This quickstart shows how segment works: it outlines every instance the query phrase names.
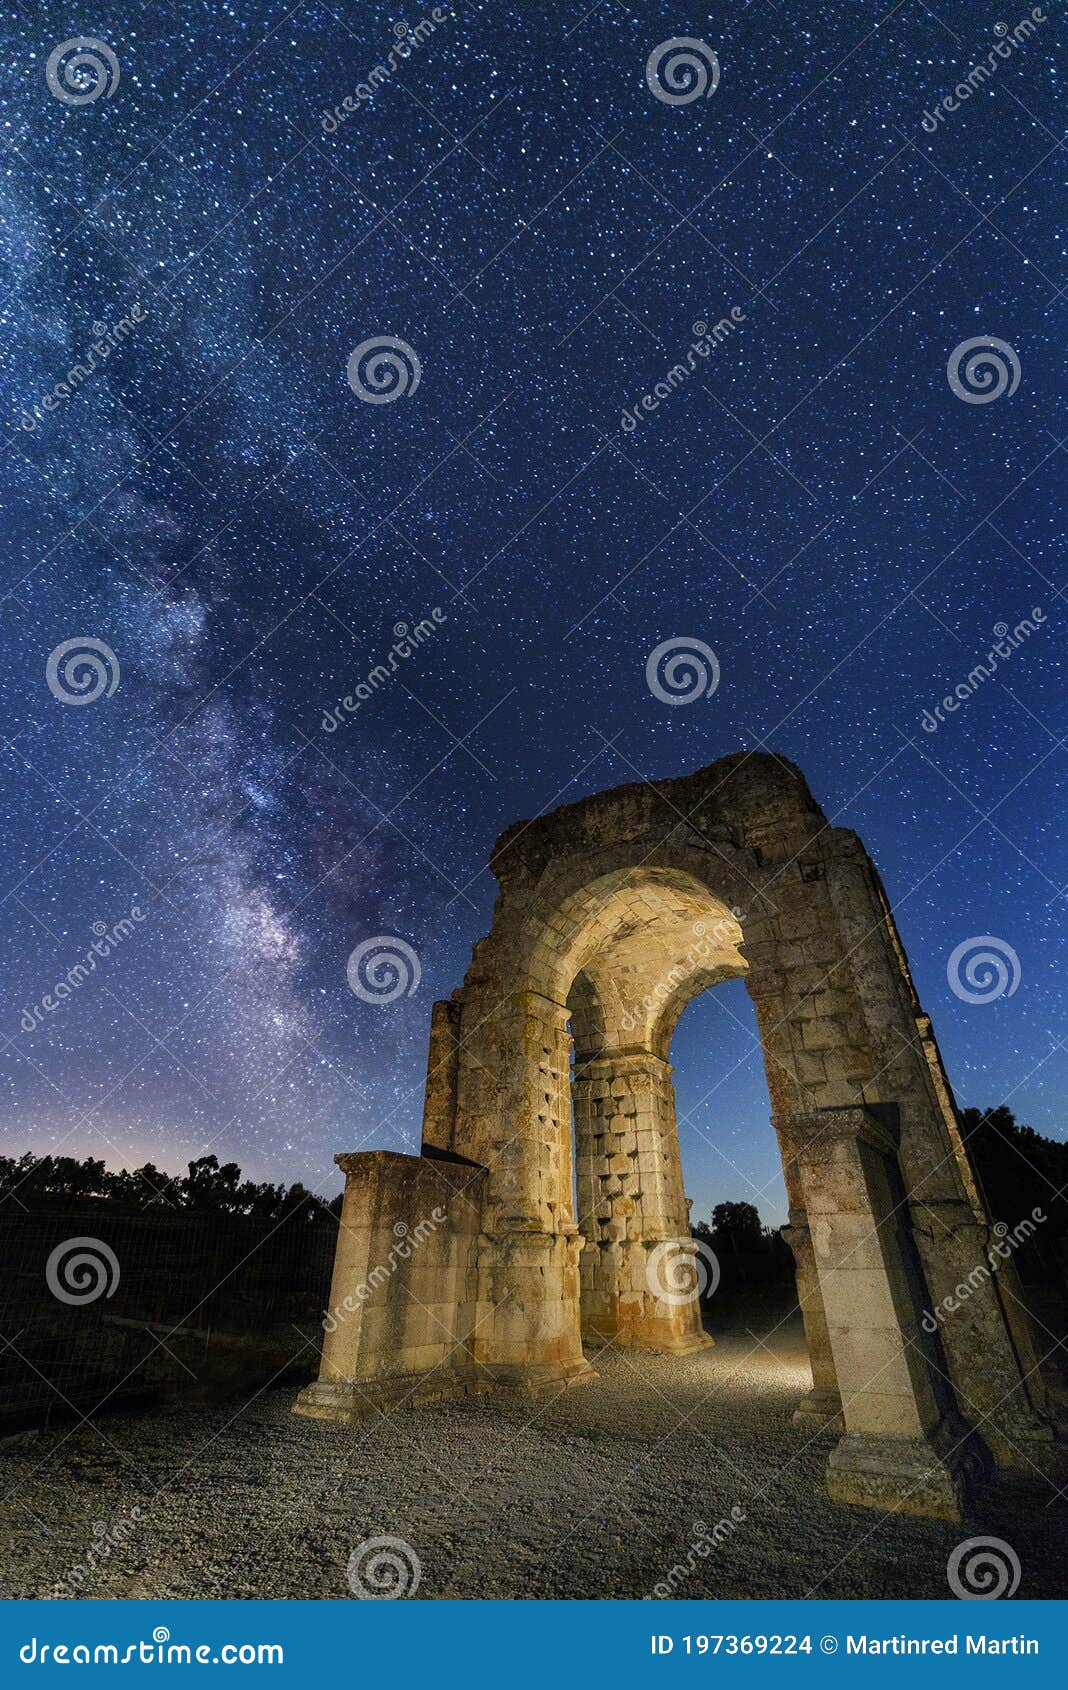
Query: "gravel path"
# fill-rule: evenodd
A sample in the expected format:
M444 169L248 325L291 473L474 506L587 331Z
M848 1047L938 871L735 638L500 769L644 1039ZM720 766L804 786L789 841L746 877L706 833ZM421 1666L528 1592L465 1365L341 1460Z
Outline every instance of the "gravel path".
M48 1596L99 1541L99 1522L126 1539L84 1577L79 1593L93 1597L350 1598L345 1570L352 1550L369 1538L390 1535L410 1545L421 1565L420 1597L627 1597L653 1594L676 1563L684 1572L673 1593L685 1597L947 1597L946 1557L964 1537L991 1533L1011 1543L1023 1566L1019 1597L1065 1595L1066 1503L1040 1478L997 1481L966 1528L833 1506L822 1487L828 1441L793 1429L788 1416L808 1381L802 1342L789 1326L771 1336L768 1349L739 1334L719 1338L715 1349L684 1359L616 1354L596 1360L601 1379L531 1408L479 1401L415 1407L352 1429L294 1417L292 1389L266 1391L245 1408L201 1408L146 1416L102 1418L98 1426L40 1434L0 1451L0 1588L9 1596ZM706 1557L693 1552L696 1522L730 1521L732 1508L745 1512Z

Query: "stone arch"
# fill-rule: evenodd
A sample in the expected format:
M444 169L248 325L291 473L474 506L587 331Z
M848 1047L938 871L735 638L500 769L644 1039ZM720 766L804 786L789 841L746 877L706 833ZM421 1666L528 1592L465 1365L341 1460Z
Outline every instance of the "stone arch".
M586 1345L617 1344L682 1352L706 1345L698 1300L674 1301L680 1283L696 1279L680 1157L669 1045L676 1018L686 1000L719 980L746 973L738 915L710 890L706 875L639 861L589 881L561 902L554 896L527 916L528 945L549 1001L566 1003L574 1055L572 1094L577 1203L576 1223L584 1241L580 1262L581 1337ZM572 1147L564 1130L562 1176L569 1179ZM671 1301L658 1294L658 1286L671 1293Z
M476 944L464 983L432 1016L421 1157L372 1153L338 1158L348 1176L321 1379L300 1398L301 1411L349 1418L400 1399L484 1389L552 1390L592 1377L582 1339L682 1351L704 1344L696 1302L660 1295L649 1265L662 1245L692 1251L679 1162L668 1045L684 1003L722 978L744 976L755 1010L791 1208L786 1236L795 1257L815 1385L796 1417L842 1431L827 1468L830 1491L841 1500L954 1515L988 1452L1009 1463L1051 1436L1030 1388L1024 1323L1009 1321L995 1276L969 1302L963 1319L941 1325L929 1315L988 1252L989 1229L929 1022L922 1015L881 882L855 834L829 826L797 768L776 756L742 753L675 781L617 787L507 830L490 859L500 887L490 933ZM393 1260L397 1231L430 1228L400 1264ZM579 1214L572 1198L572 1037Z

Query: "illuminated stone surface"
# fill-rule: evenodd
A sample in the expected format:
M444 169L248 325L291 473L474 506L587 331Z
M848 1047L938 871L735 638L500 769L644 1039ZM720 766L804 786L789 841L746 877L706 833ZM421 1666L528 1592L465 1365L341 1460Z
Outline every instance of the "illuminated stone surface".
M828 824L796 767L775 756L742 753L678 780L614 788L507 830L492 854L500 890L490 934L476 944L465 983L432 1017L422 1153L339 1156L347 1182L321 1377L299 1397L299 1412L348 1421L404 1401L502 1389L539 1395L596 1377L584 1352L604 1345L682 1353L705 1346L681 1170L669 1049L677 1018L690 999L722 980L744 975L756 1011L790 1205L787 1239L795 1255L814 1385L794 1421L843 1431L827 1469L830 1494L841 1501L955 1518L992 1457L1005 1465L1037 1462L1050 1444L1026 1321L1002 1299L1010 1268L987 1280L932 1334L921 1320L984 1260L991 1236L929 1020L922 1014L879 876L854 833Z

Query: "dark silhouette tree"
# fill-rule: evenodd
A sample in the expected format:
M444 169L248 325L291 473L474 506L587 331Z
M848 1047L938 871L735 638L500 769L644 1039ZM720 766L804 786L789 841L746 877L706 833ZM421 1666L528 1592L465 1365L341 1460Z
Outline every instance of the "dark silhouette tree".
M1014 1230L1020 1222L1041 1214L1036 1231L1014 1251L1018 1268L1022 1276L1056 1282L1064 1279L1064 1265L1068 1251L1068 1143L1051 1139L1018 1122L1009 1107L1002 1105L985 1111L969 1107L960 1112L961 1127L992 1219Z
M291 1224L313 1224L330 1221L340 1214L341 1196L328 1202L298 1183L288 1186L242 1180L240 1167L232 1162L221 1165L212 1153L189 1162L186 1174L172 1177L148 1162L138 1169L111 1172L101 1159L39 1156L27 1152L16 1158L0 1156L0 1212L19 1213L61 1208L97 1209L126 1214L160 1214L194 1211Z
M793 1265L790 1253L777 1230L763 1225L756 1206L747 1202L725 1202L714 1206L710 1223L699 1222L692 1229L694 1237L714 1254L719 1266L719 1283L713 1295L723 1302L741 1293L778 1294L791 1290L793 1283Z

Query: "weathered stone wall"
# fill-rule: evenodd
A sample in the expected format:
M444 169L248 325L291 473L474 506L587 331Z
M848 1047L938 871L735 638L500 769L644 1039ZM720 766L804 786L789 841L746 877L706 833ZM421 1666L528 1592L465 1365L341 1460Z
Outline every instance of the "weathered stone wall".
M684 1191L670 1065L649 1051L631 1051L575 1063L574 1112L579 1223L585 1242L581 1258L583 1338L590 1344L619 1343L629 1347L685 1352L708 1343L702 1332L698 1299L676 1304L657 1294L658 1282L671 1293L675 1266L656 1245L690 1238L688 1210Z
M300 1395L298 1411L323 1417L354 1419L405 1400L426 1400L477 1385L474 1345L479 1302L479 1246L485 1171L467 1163L370 1151L335 1158L347 1176L318 1382Z
M314 1412L343 1402L345 1381L405 1381L421 1371L540 1391L592 1376L580 1338L680 1350L703 1341L696 1302L657 1294L649 1264L660 1244L689 1239L668 1051L675 1024L687 1001L719 980L744 975L756 1012L790 1203L789 1232L813 1365L813 1391L798 1413L804 1422L846 1425L828 1481L843 1499L949 1513L958 1508L989 1444L1000 1461L1030 1461L1050 1432L1026 1383L1026 1321L1008 1318L996 1280L968 1300L966 1311L932 1339L921 1316L983 1260L990 1230L932 1033L919 1005L883 888L856 835L828 825L797 768L774 756L744 753L676 781L618 787L508 830L491 859L500 887L491 933L475 945L464 985L432 1014L423 1157L451 1153L480 1171L470 1193L453 1194L446 1244L400 1277L400 1290L418 1285L439 1331L404 1309L393 1285L328 1349ZM340 1293L424 1198L418 1159L393 1158L369 1172L353 1157L338 1268ZM574 1151L568 1027L575 1037Z

